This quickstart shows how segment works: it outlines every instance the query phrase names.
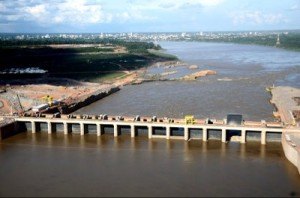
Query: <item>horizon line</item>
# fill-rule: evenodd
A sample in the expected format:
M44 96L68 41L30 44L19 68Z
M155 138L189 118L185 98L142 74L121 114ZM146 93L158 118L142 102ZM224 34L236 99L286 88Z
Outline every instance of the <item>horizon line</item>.
M146 32L132 31L127 31L121 32L123 31L115 32L0 32L0 34L103 34L108 34L127 33L141 33L139 34L148 33L195 33L204 32L202 33L209 32L263 32L282 31L300 31L300 29L274 29L272 30L225 30L217 31L219 30L209 31L200 31L202 30L196 31L155 31Z

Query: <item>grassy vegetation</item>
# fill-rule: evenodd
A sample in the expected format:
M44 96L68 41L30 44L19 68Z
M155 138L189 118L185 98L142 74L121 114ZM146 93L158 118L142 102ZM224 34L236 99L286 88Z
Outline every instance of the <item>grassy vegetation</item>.
M255 44L267 46L276 46L277 36L278 35L268 35L270 36L260 37L262 36L244 37L235 38L227 41L231 42L245 44ZM300 49L300 34L290 34L286 35L282 34L284 35L280 35L280 45L276 47L278 47L286 49L295 50L299 51Z
M81 81L94 82L96 83L103 82L113 81L114 79L122 77L126 75L126 73L117 71L118 72L109 72L105 73L101 72L94 72L76 73L68 73L54 74L48 75L49 77L68 78L69 78Z
M291 32L288 34L280 34L280 45L276 46L276 43L278 35L276 34L263 35L263 36L259 35L255 35L244 37L240 36L232 37L221 37L212 39L202 38L193 38L192 40L196 41L215 42L227 42L243 44L252 44L268 46L274 46L281 48L298 51L300 51L300 33L298 32Z
M10 43L2 41L2 43L7 45L1 45L0 50L0 71L8 71L12 68L20 68L37 67L47 71L47 76L66 77L74 79L82 79L94 81L93 79L109 79L117 77L120 75L120 71L138 69L149 65L157 61L171 60L175 58L171 56L163 56L160 54L149 53L149 49L153 50L160 49L160 46L157 46L152 43L140 42L132 42L116 41L103 44L108 46L104 48L94 47L81 47L53 48L45 45L45 43L42 39L39 44L34 42L24 41L16 43L10 40ZM16 78L34 78L37 76L41 76L42 74L35 75L27 74L0 74L0 78L5 81ZM126 49L127 53L115 53L114 48L120 46ZM47 44L59 44L53 41L53 42ZM70 44L67 40L64 44Z
M84 47L80 48L74 48L73 50L77 53L97 53L110 52L114 52L114 48L108 48L92 47Z
M178 59L176 56L169 54L164 53L161 51L152 49L148 49L148 51L149 53L159 57L173 59L175 60Z
M67 38L54 37L52 38L45 38L41 39L37 38L33 38L21 40L15 39L5 39L7 40L0 39L0 46L7 46L5 47L12 46L43 46L59 44L100 44L104 45L115 46L117 45L126 47L130 52L146 52L148 48L149 49L154 49L159 50L162 48L158 45L153 44L155 43L149 42L143 42L135 41L133 42L116 39L112 39L106 38L105 39L97 38L89 39L91 38L79 38L75 39Z

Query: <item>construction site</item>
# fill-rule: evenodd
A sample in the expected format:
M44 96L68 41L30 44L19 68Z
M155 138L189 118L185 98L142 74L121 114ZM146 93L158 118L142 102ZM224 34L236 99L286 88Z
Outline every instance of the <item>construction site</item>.
M80 102L82 102L92 96L96 96L102 93L107 93L111 90L117 86L110 84L101 84L95 83L81 82L69 79L59 79L63 85L40 84L16 85L7 85L1 88L0 97L0 115L22 115L25 113L34 113L51 112L58 111L62 113L63 109Z
M296 126L296 125L299 126L300 116L300 102L299 104L300 89L295 88L291 87L280 86L278 87L273 87L269 88L269 92L270 91L272 95L272 99L269 101L276 106L276 111L272 114L279 119L284 123L289 124Z

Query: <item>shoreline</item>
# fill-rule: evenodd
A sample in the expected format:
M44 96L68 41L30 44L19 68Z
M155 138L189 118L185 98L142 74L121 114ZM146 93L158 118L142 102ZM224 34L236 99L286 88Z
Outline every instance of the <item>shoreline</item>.
M274 116L279 118L284 125L288 128L295 128L300 127L300 123L299 114L294 114L294 112L300 112L300 107L296 99L300 97L300 89L292 87L286 86L280 86L276 87L270 87L266 89L269 91L272 97L269 103L273 104L276 110L273 114ZM286 157L298 170L300 175L300 131L296 132L282 132L281 142L284 153Z
M145 75L145 73L149 67L152 67L158 64L162 64L162 66L167 67L173 67L180 66L185 65L183 66L188 66L188 64L184 62L178 61L165 61L161 62L159 61L154 63L147 67L138 69L131 72L132 73L128 72L128 75L133 75L131 78L130 76L128 80L118 80L114 83L112 84L116 87L110 87L109 90L105 91L100 91L100 93L94 93L86 98L82 100L80 100L72 104L65 106L59 111L63 114L69 114L74 112L79 109L89 105L110 95L121 90L123 86L132 85L139 85L145 83L154 82L177 81L187 81L196 80L197 78L204 77L208 75L215 75L216 73L215 71L207 70L205 70L187 75L181 78L170 79L166 78L151 79L143 78L139 77L142 75Z
M277 87L271 87L266 89L271 93L271 98L270 103L274 105L276 111L274 113L273 111L273 116L279 118L284 124L292 127L295 126L299 126L300 120L297 113L295 112L300 112L300 108L299 104L297 104L296 98L300 98L300 89L288 86L279 86Z
M157 61L147 67L143 67L132 71L123 71L124 75L105 80L102 82L95 83L76 80L68 78L51 77L25 80L29 83L21 84L12 84L14 85L7 84L2 86L0 94L1 100L0 115L32 113L32 106L42 103L46 105L46 101L42 101L41 98L46 95L53 96L54 100L59 100L60 106L54 106L40 112L43 113L51 112L49 113L59 112L63 114L71 113L81 108L99 100L122 89L123 86L132 85L155 81L162 81L161 79L155 80L141 78L148 68L158 63L163 63L169 65L175 61Z
M165 42L191 42L208 43L218 43L231 44L244 45L255 46L268 47L278 49L285 50L293 52L300 52L300 48L286 47L281 45L277 46L276 45L272 45L257 43L237 42L231 41L213 40L169 40Z
M298 171L300 175L300 134L298 133L284 133L286 134L282 135L282 139L281 143L283 148L284 153L286 157L298 170Z
M108 96L121 90L120 87L113 87L105 91L100 91L99 93L93 94L89 96L83 100L78 101L72 104L60 107L59 110L61 114L69 114L74 112L79 109L89 105L92 104L92 103L102 99L103 98Z

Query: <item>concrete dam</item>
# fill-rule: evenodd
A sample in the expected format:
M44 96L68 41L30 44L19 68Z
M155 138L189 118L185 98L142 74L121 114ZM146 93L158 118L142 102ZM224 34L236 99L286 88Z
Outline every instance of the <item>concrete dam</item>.
M215 139L225 142L230 141L237 141L241 143L245 143L255 137L257 141L260 140L261 144L265 144L269 141L277 140L281 142L282 133L287 132L296 132L300 129L293 127L285 126L281 123L277 122L266 122L262 120L261 122L244 121L239 125L228 124L226 119L222 120L198 119L193 123L186 123L184 119L159 118L147 117L131 117L111 116L103 115L99 116L81 115L64 115L57 117L49 114L35 117L16 117L12 118L20 125L24 125L22 128L33 133L41 131L46 131L50 134L56 132L63 132L64 134L73 133L78 133L81 135L88 133L95 133L99 136L110 133L117 137L126 133L130 134L132 138L142 134L147 135L149 139L155 138L174 139L181 139L187 141L191 139L200 139L204 141Z
M231 141L239 142L244 145L247 141L255 140L258 141L264 146L267 142L278 141L282 143L283 148L285 155L289 161L297 167L300 174L300 153L299 134L300 130L299 126L286 125L281 122L266 122L263 120L260 122L246 121L242 120L240 124L232 124L226 119L222 120L200 119L195 119L192 123L188 123L185 119L160 118L152 117L130 117L99 115L55 115L47 114L49 115L23 116L6 116L0 125L0 140L7 138L21 132L27 131L33 133L45 131L49 134L57 132L61 132L65 134L73 133L77 133L83 136L88 133L94 133L98 136L105 134L111 134L116 138L121 135L127 134L134 138L140 135L147 135L149 139L161 138L166 140L173 139L188 141L194 139L206 142L210 140L218 140L224 143ZM10 121L5 123L5 119Z

